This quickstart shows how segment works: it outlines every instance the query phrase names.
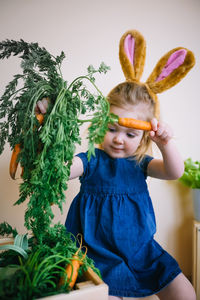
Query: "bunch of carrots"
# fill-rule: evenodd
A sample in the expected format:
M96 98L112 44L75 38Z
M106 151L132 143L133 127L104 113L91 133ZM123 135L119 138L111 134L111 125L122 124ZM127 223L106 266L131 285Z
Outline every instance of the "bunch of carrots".
M72 255L71 263L67 264L65 268L65 275L60 278L59 283L59 287L63 286L67 281L68 286L71 290L73 288L76 282L78 275L80 267L85 257L87 252L87 248L82 258L80 260L79 255L79 253L83 247L82 246L82 237L83 236L79 235L81 238L80 246L73 256ZM11 157L9 169L9 172L12 179L15 179L15 177L18 165L18 160L21 149L21 145L20 144L16 144L13 150ZM42 114L36 114L36 117L40 125L42 124L44 119L44 115ZM21 177L23 174L23 168L22 166L22 170Z
M151 123L146 121L133 119L134 118L118 118L118 124L121 126L142 130L150 131L152 128ZM16 144L13 150L10 162L9 172L12 179L15 179L15 175L17 170L18 164L18 157L21 150L21 146L20 144ZM44 119L44 115L42 114L36 114L36 117L40 125L42 124ZM22 170L21 177L23 174L23 168L22 166Z

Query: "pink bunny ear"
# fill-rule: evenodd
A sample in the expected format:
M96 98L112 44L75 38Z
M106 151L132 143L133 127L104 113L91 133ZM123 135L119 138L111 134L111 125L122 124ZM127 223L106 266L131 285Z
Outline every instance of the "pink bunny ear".
M173 49L167 53L159 60L146 82L151 90L156 94L164 91L172 87L185 77L189 70L194 66L195 62L195 58L193 53L189 50L185 48L178 47L178 48Z
M130 35L132 34L128 34L125 39L124 42L124 49L127 56L131 64L134 65L134 53L135 43L135 39Z
M176 69L181 65L183 64L187 53L188 52L184 49L180 49L171 54L171 55L168 60L162 71L156 80L156 82L162 80L168 76Z
M134 80L139 81L141 76L143 72L144 65L146 54L146 43L143 36L138 31L134 30L129 30L131 31L128 31L121 37L119 47L119 57L122 68L123 71L126 79L129 80Z

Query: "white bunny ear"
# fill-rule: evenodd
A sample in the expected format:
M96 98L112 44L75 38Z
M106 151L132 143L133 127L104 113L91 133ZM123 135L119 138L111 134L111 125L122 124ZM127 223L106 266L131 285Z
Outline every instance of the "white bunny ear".
M143 36L137 31L135 30L131 30L129 31L128 31L122 36L120 40L119 51L119 57L123 72L127 80L134 80L139 81L140 78L143 72L146 54L146 43Z
M195 63L195 58L192 52L185 48L178 47L178 48L173 49L164 55L158 62L146 82L149 87L154 94L160 93L172 87L178 83L189 71L193 67Z

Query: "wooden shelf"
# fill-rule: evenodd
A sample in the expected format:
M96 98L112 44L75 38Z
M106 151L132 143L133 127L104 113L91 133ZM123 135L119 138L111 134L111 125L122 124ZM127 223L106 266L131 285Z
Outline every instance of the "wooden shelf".
M192 282L196 292L197 296L197 300L200 300L200 222L194 221L193 232L193 267Z
M38 299L39 300L91 300L108 300L108 287L99 277L91 268L87 268L89 269L84 273L84 277L81 286L79 282L76 290L72 290L70 293L66 294L61 294L47 297Z

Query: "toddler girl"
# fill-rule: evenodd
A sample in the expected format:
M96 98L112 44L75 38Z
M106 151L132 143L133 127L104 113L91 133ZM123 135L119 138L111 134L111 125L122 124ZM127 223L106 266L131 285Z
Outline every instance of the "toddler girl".
M110 124L102 144L97 148L93 157L88 162L87 153L81 153L75 156L72 165L70 179L80 177L81 186L78 194L73 201L69 210L65 225L68 231L76 235L80 232L84 238L84 243L88 249L88 256L94 260L95 266L100 269L104 282L108 284L110 299L122 299L122 297L145 297L156 293L159 299L176 300L192 300L196 299L193 287L183 274L178 264L153 238L156 231L156 223L152 204L149 194L146 181L147 176L163 179L172 180L179 178L184 170L184 163L174 143L172 131L169 126L158 121L154 118L155 110L155 103L149 94L145 85L134 82L125 82L120 84L111 91L108 96L111 112L121 117L140 119L151 122L152 128L150 132L123 127L118 124ZM149 148L152 141L157 145L161 152L163 159L157 159L145 154ZM42 112L45 101L38 103Z
M172 131L169 126L157 121L154 117L154 102L151 98L145 86L132 82L124 82L113 89L108 96L111 112L121 117L132 118L151 121L153 131L149 132L124 127L117 124L110 124L106 135L100 149L96 149L96 156L87 161L87 153L81 153L76 156L72 165L70 178L80 177L81 186L80 191L72 203L66 221L66 228L75 235L79 233L83 234L85 243L88 248L88 256L94 260L96 265L100 270L104 281L109 285L109 295L121 297L144 297L156 293L160 299L177 300L195 299L195 294L192 285L181 272L177 262L153 239L156 231L156 226L154 213L146 182L147 176L170 180L179 178L184 170L184 163L174 144ZM163 159L156 159L145 154L152 141L156 143L161 152Z

